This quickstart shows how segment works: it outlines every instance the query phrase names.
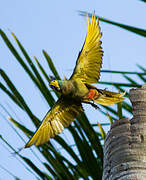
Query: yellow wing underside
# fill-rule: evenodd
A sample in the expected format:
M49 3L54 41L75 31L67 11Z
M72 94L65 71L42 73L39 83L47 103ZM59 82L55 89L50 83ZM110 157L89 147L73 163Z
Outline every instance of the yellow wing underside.
M82 112L83 112L83 107L82 109L81 103L78 103L73 100L68 99L60 97L53 108L48 112L41 124L27 144L26 143L25 148L32 146L34 144L37 146L43 144L49 140L49 139L54 137L58 134L62 132L65 127L69 126L69 125L73 120L74 122L75 117Z
M101 43L100 39L102 35L100 31L99 23L98 18L95 17L95 15L92 15L91 23L87 14L88 23L86 39L82 49L80 53L79 54L74 71L70 79L79 79L84 82L89 83L97 83L100 77L100 69L102 64L102 60L103 52L101 47Z

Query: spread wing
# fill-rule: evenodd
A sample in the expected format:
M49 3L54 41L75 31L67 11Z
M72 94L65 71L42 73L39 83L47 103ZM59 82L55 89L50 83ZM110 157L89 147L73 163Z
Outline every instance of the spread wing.
M98 18L95 17L95 15L92 15L92 19L90 23L89 18L87 14L88 23L86 39L83 46L81 51L78 56L77 63L76 61L76 66L72 75L70 79L79 79L84 82L89 83L97 83L100 77L100 69L102 64L102 60L103 52L101 47L101 43L100 39L102 35L100 31L99 23Z
M25 148L32 146L34 144L37 146L45 143L51 138L52 138L56 135L62 132L65 127L69 126L69 125L73 120L74 122L75 117L82 112L84 111L80 102L75 102L74 100L65 98L61 96L54 106L46 115L43 120L41 124L32 137L29 141L25 146Z

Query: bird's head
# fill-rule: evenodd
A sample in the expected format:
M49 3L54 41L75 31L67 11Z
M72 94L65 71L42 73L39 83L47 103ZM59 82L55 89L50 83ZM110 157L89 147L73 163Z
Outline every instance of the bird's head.
M49 84L52 89L57 91L60 92L61 91L60 84L59 80L51 80L50 84Z

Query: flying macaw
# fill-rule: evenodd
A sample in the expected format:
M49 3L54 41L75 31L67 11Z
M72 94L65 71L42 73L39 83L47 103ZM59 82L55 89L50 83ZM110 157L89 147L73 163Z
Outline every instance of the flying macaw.
M105 106L109 106L119 102L123 101L124 93L117 93L105 90L99 89L91 84L93 83L97 83L100 77L100 71L102 64L102 59L103 53L100 39L102 35L99 25L99 19L93 14L90 22L89 18L87 14L87 33L85 41L81 51L79 53L73 73L68 81L67 79L61 80L52 80L50 83L50 87L55 90L61 94L60 98L58 100L51 110L47 113L43 120L41 124L32 137L25 146L25 148L32 146L34 144L37 146L46 143L49 139L54 137L60 133L73 122L78 115L83 112L82 103L86 103L91 105L96 108L99 107L94 103L97 103Z

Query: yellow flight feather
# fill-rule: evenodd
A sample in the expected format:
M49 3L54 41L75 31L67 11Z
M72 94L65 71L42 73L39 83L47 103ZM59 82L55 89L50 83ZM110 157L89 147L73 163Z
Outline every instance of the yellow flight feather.
M100 90L102 93L101 92L97 99L94 99L95 102L102 105L107 106L113 105L113 104L121 102L124 100L123 96L125 95L125 91L124 93L118 93L105 90Z
M78 79L82 81L82 82L91 83L97 83L100 77L100 69L102 64L102 60L103 52L101 47L101 43L100 39L102 35L100 31L99 22L98 18L95 17L95 15L92 16L91 23L87 14L87 22L88 24L87 29L87 33L85 42L81 51L79 54L77 61L76 66L72 75L70 79Z
M81 104L81 103L65 98L60 97L53 108L49 111L42 122L40 126L36 131L30 140L25 146L25 148L32 146L34 144L37 146L43 144L49 140L51 138L56 137L54 136L62 132L64 128L68 126L73 120L74 122L75 117L83 111Z

